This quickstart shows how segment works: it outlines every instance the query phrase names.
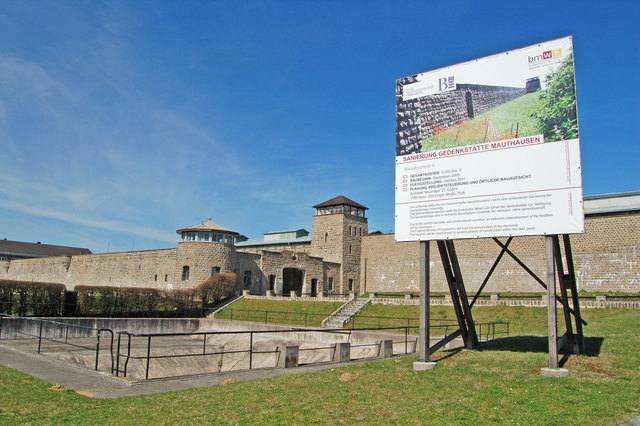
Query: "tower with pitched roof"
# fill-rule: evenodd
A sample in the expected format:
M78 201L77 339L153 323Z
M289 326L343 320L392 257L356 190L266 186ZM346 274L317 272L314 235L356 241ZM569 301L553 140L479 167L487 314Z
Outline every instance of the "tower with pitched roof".
M345 293L353 291L359 291L360 285L360 270L362 239L368 232L368 225L365 213L368 208L341 195L312 207L316 209L312 225L311 253L315 256L322 257L325 261L338 263L341 265L339 282L326 282L323 289L329 293Z

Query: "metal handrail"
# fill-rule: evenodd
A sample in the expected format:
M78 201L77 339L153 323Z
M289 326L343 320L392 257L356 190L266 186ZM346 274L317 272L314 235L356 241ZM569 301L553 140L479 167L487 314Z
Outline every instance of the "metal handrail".
M112 330L108 328L99 328L45 319L29 317L24 317L0 313L0 341L2 337L3 318L9 318L34 322L39 323L38 334L36 335L14 329L15 333L33 337L38 339L38 345L37 354L41 353L42 340L49 341L79 348L90 350L94 348L69 342L69 328L91 330L96 332L96 341L95 350L96 354L95 361L95 369L97 372L99 365L100 343L103 331L110 333L110 350L111 366L110 371L113 371L114 363L113 349L114 339L114 334ZM43 336L43 324L50 324L65 327L65 336L63 341Z
M122 372L123 377L127 377L127 368L130 360L145 360L145 380L149 380L149 370L151 361L155 359L179 358L230 354L237 353L249 353L249 369L253 369L253 354L276 353L278 349L271 351L258 351L253 348L254 334L280 334L298 332L320 332L324 333L348 335L350 340L353 330L296 328L288 330L234 331L211 331L168 333L132 333L125 331L118 331L115 375L119 376ZM153 355L151 342L153 337L175 337L178 336L203 336L203 352L165 355L161 354ZM207 352L206 347L207 336L214 335L228 335L230 334L241 335L246 334L250 335L249 348L241 350ZM147 338L146 355L131 355L131 337ZM376 330L404 330L405 353L407 353L408 343L408 328L418 328L414 326L408 327L388 327L360 329L356 331ZM122 336L127 337L127 349L126 354L121 354L122 344L121 345ZM330 348L323 346L316 348L303 348L299 350L325 350ZM120 370L120 358L125 358L124 367ZM356 347L364 345L353 345Z

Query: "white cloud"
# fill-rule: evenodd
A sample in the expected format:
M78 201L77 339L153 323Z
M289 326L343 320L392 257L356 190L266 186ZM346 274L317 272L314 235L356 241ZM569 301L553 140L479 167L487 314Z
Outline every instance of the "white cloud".
M131 235L135 235L147 238L161 241L174 242L176 238L174 233L149 227L145 227L107 219L90 219L83 216L67 212L35 207L10 201L0 200L0 207L6 209L41 217L52 219L61 220L74 225L79 225L108 230Z

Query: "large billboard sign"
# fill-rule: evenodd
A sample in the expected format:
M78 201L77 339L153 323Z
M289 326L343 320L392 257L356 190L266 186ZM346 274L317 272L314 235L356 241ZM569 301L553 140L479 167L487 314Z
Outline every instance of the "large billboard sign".
M583 198L572 41L571 37L567 37L399 79L396 86L396 241L403 241L578 233L584 232Z

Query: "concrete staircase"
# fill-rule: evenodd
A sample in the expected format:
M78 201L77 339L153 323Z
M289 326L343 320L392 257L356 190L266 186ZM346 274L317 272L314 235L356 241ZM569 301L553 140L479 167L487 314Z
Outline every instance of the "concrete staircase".
M356 298L346 303L328 317L322 321L322 326L325 328L330 328L335 329L342 328L347 321L356 315L371 302L370 299L362 299Z

